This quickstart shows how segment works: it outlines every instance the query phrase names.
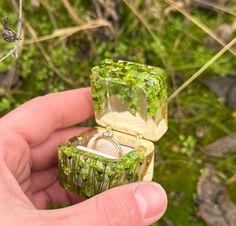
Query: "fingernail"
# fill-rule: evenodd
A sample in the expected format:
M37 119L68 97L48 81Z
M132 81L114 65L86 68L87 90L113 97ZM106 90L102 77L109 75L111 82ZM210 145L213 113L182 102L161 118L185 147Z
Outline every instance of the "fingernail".
M149 182L151 183L144 183L138 186L135 190L135 197L139 207L141 213L144 219L145 223L145 225L149 225L157 221L164 213L166 209L167 205L167 199L166 194L163 188L159 185L155 183Z

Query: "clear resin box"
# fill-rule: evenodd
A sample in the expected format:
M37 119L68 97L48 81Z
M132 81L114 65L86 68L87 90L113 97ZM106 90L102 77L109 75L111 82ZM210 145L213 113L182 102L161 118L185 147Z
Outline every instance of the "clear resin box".
M90 197L108 189L117 186L137 181L148 181L152 180L154 160L154 146L152 141L157 141L167 131L167 92L166 75L163 69L150 66L138 64L131 62L107 60L93 68L90 76L95 116L98 127L93 128L79 135L60 145L58 150L59 162L59 177L61 186L68 190L76 193L85 197Z

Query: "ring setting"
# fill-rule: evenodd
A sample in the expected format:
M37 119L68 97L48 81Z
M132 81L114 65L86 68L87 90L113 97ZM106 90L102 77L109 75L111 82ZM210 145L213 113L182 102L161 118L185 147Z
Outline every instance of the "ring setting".
M122 149L121 148L119 144L113 137L114 137L114 133L112 131L108 130L104 132L103 131L102 135L101 135L97 137L96 138L93 143L92 148L92 149L96 149L96 147L99 141L102 140L106 140L112 144L115 148L118 153L119 157L122 157L123 155Z

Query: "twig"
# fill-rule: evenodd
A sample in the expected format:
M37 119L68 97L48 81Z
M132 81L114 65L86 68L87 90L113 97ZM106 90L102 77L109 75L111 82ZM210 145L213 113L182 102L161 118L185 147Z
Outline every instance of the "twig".
M7 58L7 57L11 55L16 51L15 46L8 52L8 53L4 55L0 58L0 62Z
M6 92L6 96L9 95L12 83L13 83L14 78L16 70L17 62L18 58L15 58L15 59L12 64L12 68L9 72L7 76L7 82L8 80L7 85Z
M236 43L236 37L232 40L223 48L216 54L205 64L195 73L183 84L168 97L168 102L172 100L174 98L182 91L193 81L201 74L211 65L218 59Z
M23 0L19 0L18 17L18 21L17 36L18 38L16 39L14 47L7 53L5 54L1 57L0 58L0 62L7 58L8 56L12 55L16 57L17 59L19 56L19 41L21 36L22 28L22 22L23 18L22 14L23 14L22 12Z
M22 12L23 0L19 0L19 8L18 12L19 14L18 21L18 25L17 34L18 38L15 42L16 51L15 52L15 57L18 58L19 56L19 42L22 30L22 25L23 17L22 13L23 14Z

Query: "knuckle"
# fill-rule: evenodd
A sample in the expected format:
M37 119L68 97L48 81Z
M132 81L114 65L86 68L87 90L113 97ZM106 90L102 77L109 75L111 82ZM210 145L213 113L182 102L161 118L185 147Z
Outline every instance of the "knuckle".
M106 226L121 226L130 225L128 226L134 225L132 222L134 218L132 217L134 210L130 209L125 200L121 200L121 198L118 202L117 200L110 196L103 198L96 198L96 205L99 217L101 219L102 223L101 225Z

